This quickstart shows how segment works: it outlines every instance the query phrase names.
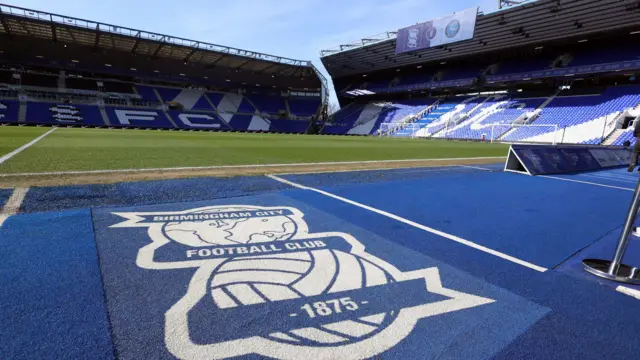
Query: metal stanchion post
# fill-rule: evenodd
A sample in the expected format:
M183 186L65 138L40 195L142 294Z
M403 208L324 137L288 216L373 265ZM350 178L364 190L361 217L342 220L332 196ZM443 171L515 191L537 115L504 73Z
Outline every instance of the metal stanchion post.
M634 225L640 208L640 179L635 190L634 195L624 227L612 261L593 259L585 259L583 263L585 270L592 274L605 279L626 283L635 284L640 284L640 269L623 264L622 261L628 245L631 233L634 229Z

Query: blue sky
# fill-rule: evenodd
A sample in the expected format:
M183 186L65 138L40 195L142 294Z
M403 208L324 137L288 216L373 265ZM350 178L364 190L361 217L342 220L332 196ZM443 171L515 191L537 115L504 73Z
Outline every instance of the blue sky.
M449 14L470 7L479 6L485 13L497 9L498 0L258 0L188 0L178 1L156 0L112 0L99 2L83 0L21 0L13 5L149 31L302 60L310 60L327 75L319 59L319 51L369 36ZM332 98L335 102L335 95L332 91Z

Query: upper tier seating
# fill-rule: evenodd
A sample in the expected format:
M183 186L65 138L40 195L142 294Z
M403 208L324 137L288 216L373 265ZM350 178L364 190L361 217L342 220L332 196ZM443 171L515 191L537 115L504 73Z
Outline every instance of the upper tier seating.
M321 104L320 102L320 98L305 98L293 97L288 99L289 107L290 110L293 115L307 117L316 115Z
M271 114L277 114L282 111L286 111L286 106L282 97L278 96L262 95L250 94L246 96L260 112Z

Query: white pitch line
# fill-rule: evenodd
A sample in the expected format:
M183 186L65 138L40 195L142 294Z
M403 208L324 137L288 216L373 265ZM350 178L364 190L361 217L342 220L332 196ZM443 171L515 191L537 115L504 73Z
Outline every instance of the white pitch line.
M446 158L424 159L381 160L358 161L338 162L295 163L263 164L231 165L188 167L151 168L98 170L80 171L41 172L39 173L10 173L0 174L0 177L34 176L65 175L79 175L92 174L115 173L131 173L156 171L171 171L194 170L236 169L257 168L264 168L290 166L295 167L311 166L330 165L351 165L355 164L388 163L400 163L418 161L432 161L436 162L445 161L456 161L502 159L505 157L472 157L470 158Z
M486 171L494 171L494 170L487 168L477 166L463 165L453 165L455 166L467 168L476 169Z
M344 173L353 172L391 171L396 170L400 171L429 172L434 172L455 171L457 166L458 168L462 165L436 165L432 166L426 165L422 165L414 167L389 167L377 168L365 169L333 170L325 170L306 172L281 173L273 174L274 175L282 176L283 175L299 175L322 174Z
M640 290L637 290L623 286L618 286L616 289L616 291L635 298L639 300L640 300Z
M602 187L630 191L635 191L634 189L616 186L597 183L585 181L570 179L557 177L553 176L543 175L539 175L539 177L552 179L565 181L579 183L585 184Z
M34 139L28 143L26 144L1 157L0 158L0 164L1 164L12 158L14 156L25 150L39 141L57 129L58 128L53 128L42 135Z
M357 202L325 191L310 187L305 186L273 175L266 175L271 179L291 186L297 188L316 192L321 194L344 202L373 212L425 231L484 252L537 271L545 273L548 269L528 262L490 248L480 245L468 240L423 225L394 214L378 209Z
M15 188L11 196L0 212L0 228L6 220L11 216L15 214L19 211L21 205L29 189L28 187L26 188Z

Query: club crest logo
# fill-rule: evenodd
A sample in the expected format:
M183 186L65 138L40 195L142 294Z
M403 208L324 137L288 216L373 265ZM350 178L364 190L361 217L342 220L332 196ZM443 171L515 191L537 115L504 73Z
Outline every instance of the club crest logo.
M445 30L445 34L448 38L452 38L456 36L460 30L461 29L461 25L459 21L455 19L451 21L450 21L446 27Z
M408 336L421 319L490 303L494 300L449 289L443 287L436 267L403 272L391 264L367 252L364 245L350 234L338 232L310 233L302 212L295 208L234 205L206 207L177 212L112 213L127 220L110 226L118 228L146 227L150 242L139 249L136 265L144 269L163 270L197 268L189 284L184 284L187 293L164 313L164 339L168 350L175 356L182 359L228 358L252 354L279 359L351 359L372 357L392 348Z
M414 29L409 29L408 32L407 47L413 49L418 47L418 38L420 31L416 28L412 28Z

